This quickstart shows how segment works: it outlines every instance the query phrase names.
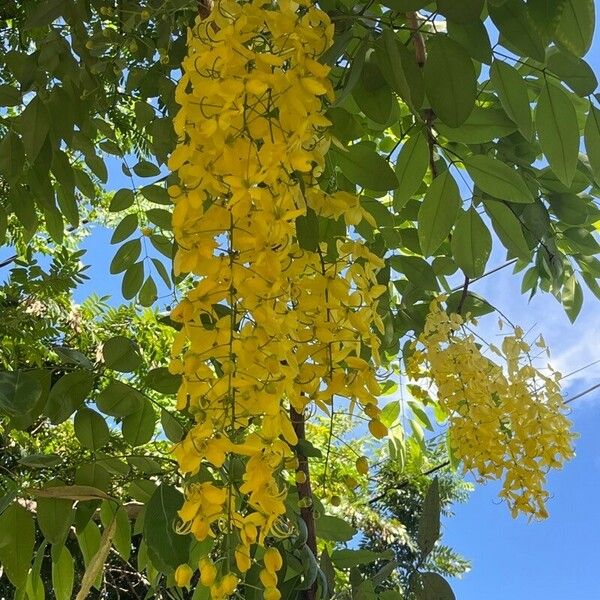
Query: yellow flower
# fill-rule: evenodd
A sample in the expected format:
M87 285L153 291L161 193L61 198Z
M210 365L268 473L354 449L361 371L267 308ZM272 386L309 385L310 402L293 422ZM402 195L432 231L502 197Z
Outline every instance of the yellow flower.
M189 586L191 579L193 575L193 571L188 564L182 564L177 567L175 574L175 582L178 587L185 587Z

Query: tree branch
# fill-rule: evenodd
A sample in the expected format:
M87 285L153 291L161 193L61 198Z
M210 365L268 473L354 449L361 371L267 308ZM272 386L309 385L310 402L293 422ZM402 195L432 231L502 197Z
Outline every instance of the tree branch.
M307 530L307 539L306 544L316 558L317 552L316 532L313 503L313 498L311 485L308 459L299 446L295 446L295 451L298 461L297 473L302 473L304 481L297 484L297 488L300 502L300 515L306 526ZM306 439L305 430L305 417L303 413L299 413L290 405L290 416L293 427L299 441ZM316 596L316 580L304 593L305 600L315 600Z

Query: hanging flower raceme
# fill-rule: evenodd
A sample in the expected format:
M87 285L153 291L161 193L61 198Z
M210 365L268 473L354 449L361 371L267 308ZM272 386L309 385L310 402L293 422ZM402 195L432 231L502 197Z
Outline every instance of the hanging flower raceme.
M295 222L310 210L325 219L343 218L348 227L368 217L356 196L345 192L327 193L318 186L328 144L325 102L334 98L326 67L318 59L332 42L333 27L325 13L306 0L273 2L218 0L208 20L198 20L188 36L188 49L175 97L181 108L174 123L179 142L168 164L180 181L168 189L174 204L173 227L178 245L174 271L195 275L195 285L172 313L172 318L183 325L172 348L171 372L184 375L177 406L194 414L196 424L174 451L182 472L192 476L180 514L182 531L191 531L200 541L221 531L227 534L227 568L215 565L206 557L200 567L202 584L209 586L215 600L231 594L239 583L231 562L242 575L250 568L255 547L290 530L285 520L288 471L297 468L292 449L298 440L289 415L290 407L302 413L310 402L328 411L335 395L344 396L363 409L378 436L386 435L377 408L378 383L374 371L379 360L377 331L383 330L376 299L387 289L375 281L383 262L358 241L340 237L335 253L322 246L310 251L299 245ZM277 575L282 559L273 547L266 551L260 576L267 600L278 600ZM243 468L241 476L234 478L235 464Z
M573 457L571 424L565 415L565 408L559 385L560 375L549 368L544 372L534 367L529 357L530 347L524 340L522 330L515 328L513 333L504 337L501 347L490 346L490 351L502 359L503 367L483 354L474 336L467 328L469 321L456 314L447 315L441 306L442 298L433 302L422 333L407 364L408 375L415 379L425 379L433 383L439 404L448 416L451 447L457 459L481 479L503 479L501 495L508 503L515 517L520 512L539 518L547 517L545 503L550 494L544 489L549 468L560 468L565 461ZM429 394L422 388L412 388L416 395L426 398ZM545 345L541 337L537 342L538 349L545 350Z

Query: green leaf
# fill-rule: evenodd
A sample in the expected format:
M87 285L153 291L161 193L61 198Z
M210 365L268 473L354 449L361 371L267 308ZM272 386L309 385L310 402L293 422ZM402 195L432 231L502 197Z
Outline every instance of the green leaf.
M23 371L5 371L0 373L0 414L3 413L12 417L25 415L32 410L42 393L42 387L38 379Z
M440 535L440 499L438 478L436 477L431 481L424 498L423 505L418 526L417 541L422 557L427 557L431 552Z
M71 600L74 581L74 561L72 556L67 547L63 546L60 550L58 556L55 560L53 551L52 574L52 587L56 600Z
M137 344L133 341L123 336L116 336L106 341L103 346L102 351L103 356L106 366L117 371L128 373L133 371L141 365L142 361Z
M129 560L131 553L131 524L127 512L123 506L116 506L113 501L104 501L101 506L100 511L101 522L106 529L115 518L116 522L116 526L114 535L112 541L113 546L118 553L125 561Z
M158 392L164 394L175 394L181 385L182 379L180 375L175 375L170 373L168 367L159 367L149 371L144 381L145 385Z
M120 222L115 229L111 238L111 244L114 244L122 242L135 232L138 226L138 219L137 214L127 214Z
M94 374L90 371L81 369L72 371L61 377L53 386L50 391L47 404L45 409L45 413L49 418L52 424L56 425L61 423L68 419L83 403L87 398L91 392L94 384Z
M110 203L109 211L114 212L118 212L126 209L133 205L135 200L135 196L132 190L127 188L123 188L114 193Z
M351 182L374 191L384 192L398 187L398 179L385 158L378 154L373 143L363 141L348 147L347 152L335 151L335 159L342 172Z
M10 107L19 105L21 102L21 94L18 89L10 85L6 84L0 84L0 106L5 107Z
M530 57L541 63L545 62L545 45L531 17L523 0L507 0L501 3L489 3L490 18L501 33L500 43L507 46L509 50L516 49L518 54L526 57Z
M74 427L75 435L83 446L95 452L97 450L107 444L110 438L110 432L105 420L99 413L86 407L82 407L77 411L74 421Z
M523 78L515 68L503 61L495 60L492 65L491 72L491 81L497 92L501 103L508 116L517 124L521 133L527 140L531 140L532 130L532 116L528 94L527 87Z
M23 168L25 157L23 144L18 135L11 131L8 131L0 143L0 172L9 183L13 183L19 179L23 172Z
M546 83L540 95L535 114L535 120L541 148L549 163L552 170L563 184L569 186L573 180L577 165L580 138L578 124L575 109L567 93L556 85Z
M471 114L461 126L455 128L447 126L441 123L436 123L436 128L439 133L450 141L471 144L483 143L508 136L517 130L517 126L506 114L503 110L496 109L475 107Z
M458 2L455 0L437 0L436 4L439 12L449 20L461 23L466 23L479 20L484 4L484 0L462 0Z
M341 542L345 542L349 541L357 534L357 530L344 519L338 517L327 515L322 515L316 520L317 536L321 539L329 541Z
M126 242L120 246L112 260L110 266L110 273L115 274L123 272L136 262L140 255L142 247L140 238L136 238Z
M531 203L534 199L531 192L518 172L513 169L505 163L495 158L483 155L473 155L464 160L467 171L477 186L485 193L493 197L515 203Z
M172 223L171 225L172 215L168 210L154 208L146 211L146 216L150 222L156 225L160 228L166 231L172 231Z
M424 81L426 93L432 108L441 121L451 127L457 127L464 123L473 110L477 91L475 70L471 58L463 47L455 41L443 35L435 35L427 41L428 56L424 69Z
M590 104L590 108L587 116L584 134L585 146L588 158L596 183L600 185L600 110Z
M87 567L98 552L101 540L101 534L98 525L90 520L82 531L75 533L83 556L85 566ZM101 582L101 575L97 575L95 582L95 587L99 590Z
M435 291L439 290L439 286L437 282L436 276L430 264L426 262L423 258L416 256L409 256L395 255L390 258L390 264L395 271L404 275L407 280L413 285L426 290L431 290Z
M395 103L394 97L391 89L383 75L381 70L377 64L376 57L373 49L369 49L366 54L365 63L361 75L354 88L352 94L355 101L358 106L365 115L376 123L384 125L389 123Z
M126 442L132 446L139 446L149 442L154 435L156 422L156 413L152 404L149 400L144 399L141 408L137 411L124 417L122 423L122 434Z
M36 453L21 457L18 462L23 465L32 468L49 468L57 465L61 463L62 459L58 454L46 454Z
M133 171L140 177L152 177L160 175L160 171L159 167L152 163L146 160L141 160L133 167Z
M152 276L148 276L139 291L138 300L141 306L148 307L152 305L157 299L158 295L157 287L155 282Z
M549 194L547 198L549 202L552 212L558 217L560 221L566 224L576 226L585 224L589 216L588 205L584 199L574 194Z
M13 502L0 516L0 562L7 577L16 588L21 588L25 585L32 558L35 540L34 533L34 522L32 514L24 508L17 502Z
M161 425L167 438L174 443L180 442L184 435L184 430L182 426L179 422L169 411L162 409L161 412Z
M561 52L560 51L551 55L548 61L548 68L564 82L577 94L582 97L588 96L594 92L598 85L597 79L590 65L583 60L567 52Z
M578 56L584 56L590 48L592 43L595 23L595 9L594 0L566 0L555 34L556 41L570 52Z
M449 584L442 576L435 572L415 573L410 577L410 589L415 596L415 600L455 600L455 596Z
M189 536L180 535L174 530L179 510L183 504L184 499L182 494L175 488L166 484L160 484L154 491L147 503L144 522L144 538L147 545L148 555L157 568L167 572L175 568L181 564L187 562L189 554L190 540Z
M64 0L42 0L27 13L27 18L23 28L26 30L49 25L55 20L61 16L64 9Z
M583 294L581 286L577 280L576 276L572 274L562 288L561 295L561 301L568 317L572 324L574 323L581 310L583 302Z
M77 468L74 479L76 486L87 488L91 488L106 491L110 489L112 483L112 479L110 474L102 465L97 462L90 462L82 464Z
M486 199L485 204L486 212L491 216L493 228L502 242L512 255L527 261L530 259L531 252L525 239L521 223L510 209L504 203Z
M331 559L337 569L348 569L360 565L369 564L379 560L389 560L393 558L393 554L392 550L388 550L381 552L376 552L364 549L357 550L347 549L341 549L339 550L335 550L332 554Z
M469 278L474 278L483 275L491 251L492 241L490 233L475 209L472 207L461 215L454 229L451 244L452 254L457 264Z
M546 37L552 37L556 31L566 0L528 0L527 4L530 15L538 29Z
M426 174L429 162L429 147L424 134L419 132L415 135L410 137L407 142L403 145L396 163L395 170L399 183L397 188L394 193L394 208L398 211L408 202L420 187Z
M139 261L128 267L124 275L121 288L123 297L128 300L134 298L141 288L144 281L144 265L143 261Z
M171 205L171 200L167 192L166 188L160 185L153 184L153 185L144 186L140 190L141 193L147 200L156 204L167 205Z
M447 22L447 27L449 36L463 47L469 53L472 58L481 63L490 64L492 61L492 51L491 44L488 32L485 26L480 20L470 22L460 23L453 21Z
M319 234L318 219L314 210L308 207L305 215L298 216L295 221L296 229L296 236L300 247L311 252L317 252L319 241Z
M113 417L122 418L134 413L141 409L144 398L138 391L130 386L118 381L112 381L98 396L96 402L99 409L104 413Z
M46 540L50 543L60 545L65 542L70 527L73 521L73 500L59 498L37 497L37 516L38 524ZM55 486L49 486L50 488Z
M36 95L29 103L19 117L19 123L25 149L29 161L33 163L38 156L48 134L50 125L50 118L46 107L42 100Z
M432 256L447 237L456 220L457 213L461 203L460 193L457 184L449 171L445 171L434 179L426 194L418 214L418 234L420 246L424 256Z

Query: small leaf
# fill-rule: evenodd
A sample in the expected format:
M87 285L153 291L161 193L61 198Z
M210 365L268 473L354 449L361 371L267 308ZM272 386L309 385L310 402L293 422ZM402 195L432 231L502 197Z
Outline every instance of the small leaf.
M319 238L319 229L317 216L314 210L308 207L305 215L298 216L295 221L296 231L296 236L300 247L311 252L315 252L318 250Z
M73 500L69 499L46 497L37 497L37 518L38 524L46 540L53 544L59 545L64 543L73 519ZM49 485L47 489L51 489L55 485Z
M117 274L125 271L137 261L141 253L141 241L139 238L135 238L126 242L120 246L112 260L110 266L110 274Z
M449 171L445 171L434 179L426 194L418 214L418 230L419 242L424 256L431 256L447 238L450 231L456 220L457 213L461 202L458 186Z
M103 346L102 352L106 367L122 372L128 373L133 371L141 365L142 361L137 344L133 341L123 336L116 336L106 341Z
M122 282L122 294L124 298L129 300L135 297L142 287L144 280L144 265L143 261L139 261L128 267L124 275Z
M139 446L149 442L154 435L156 422L156 414L152 403L145 398L141 408L137 411L123 418L122 425L122 433L126 442L133 446Z
M429 164L429 147L423 133L419 132L415 135L410 137L408 141L403 145L396 163L395 170L399 183L398 187L394 193L394 208L398 211L410 200L422 184Z
M491 72L491 81L498 93L502 106L508 115L518 126L523 136L528 140L531 138L533 123L527 88L523 78L515 68L503 61L495 60L492 65Z
M157 299L158 295L157 287L155 282L152 276L148 276L139 291L138 300L141 306L148 307L152 305Z
M476 185L484 192L493 197L515 203L533 203L533 196L519 173L500 160L484 155L473 155L464 160L465 167Z
M91 486L83 485L72 485L68 486L56 486L40 489L30 489L31 494L40 498L56 498L77 501L83 501L111 499L110 496L100 489Z
M62 462L62 458L56 454L43 454L31 454L21 457L18 462L23 465L32 468L50 468L59 464Z
M135 198L133 191L131 189L123 188L114 193L110 203L109 211L113 212L117 212L125 210L133 205Z
M440 535L440 505L439 484L436 476L431 482L425 496L419 522L418 528L417 541L422 557L427 557L431 552Z
M42 393L42 386L38 380L24 371L5 371L0 373L0 414L3 413L12 417L19 416L23 416L33 409Z
M111 244L121 243L136 231L138 224L138 219L137 214L128 214L120 222L115 229L111 238Z
M454 229L451 244L452 254L457 264L469 278L474 278L483 275L491 251L492 241L490 233L475 209L472 207L461 215Z
M104 418L97 412L86 407L82 407L77 411L74 421L74 428L75 434L82 445L94 452L108 443L110 436L109 428Z
M184 435L184 430L179 422L171 413L164 409L161 409L161 425L167 438L174 443L180 442Z
M73 558L67 547L63 545L55 560L53 551L52 574L52 587L56 600L70 600L73 588L74 580L74 563Z
M548 161L552 170L561 182L567 186L571 185L576 171L580 139L579 130L575 109L567 93L556 85L546 83L541 92L535 114L536 126L542 150Z
M337 569L348 569L360 565L369 564L379 560L388 559L388 560L393 558L393 553L390 549L382 552L376 552L364 549L359 550L345 549L341 549L339 550L335 550L332 554L331 559Z
M37 94L29 103L19 117L20 130L23 137L23 142L27 156L32 164L38 156L48 134L50 125L50 118L46 106Z
M492 219L492 225L498 236L504 245L512 255L527 261L530 259L531 252L525 239L521 223L510 209L503 203L492 200L485 200L485 206L486 210Z
M327 541L344 542L350 541L357 533L357 530L344 519L338 517L327 515L321 515L316 521L317 534L319 538Z
M155 185L151 185L145 186L140 189L141 194L148 200L156 204L166 205L170 205L171 201L166 189L162 186L154 184Z
M561 301L568 317L572 324L574 323L581 310L583 303L583 294L581 286L577 280L576 276L573 273L566 282L561 292Z
M181 385L182 379L180 375L175 375L170 373L168 367L159 367L149 371L144 381L145 385L158 392L164 394L175 394Z
M373 144L369 142L359 142L348 147L347 152L335 151L335 158L338 165L346 177L352 182L371 190L384 192L398 187L398 179L385 158L377 153Z
M23 167L25 159L24 147L20 138L13 131L8 131L0 143L0 172L9 183L13 183L18 180L23 171Z
M112 542L115 549L118 553L125 561L129 560L131 552L131 524L127 512L123 506L116 506L114 502L110 501L105 501L101 504L100 513L101 522L105 528L109 527L114 518L116 521L116 527Z
M142 160L133 167L135 174L141 177L152 177L160 175L160 171L159 167L150 162L146 160Z
M47 404L44 412L49 418L52 424L56 425L65 421L81 406L88 397L92 390L94 383L94 376L92 372L87 370L74 370L62 376L53 386L50 391Z
M458 127L468 118L474 107L477 87L475 70L471 59L464 48L459 44L446 36L436 35L428 39L427 45L428 55L424 70L424 80L427 97L436 115L447 125L451 127Z
M588 158L596 183L600 185L600 110L590 104L590 107L586 121L584 136L585 140L585 147L587 152Z
M113 417L122 418L134 413L142 407L143 399L143 395L134 388L128 385L118 381L113 381L97 396L96 403L99 409L104 413Z

